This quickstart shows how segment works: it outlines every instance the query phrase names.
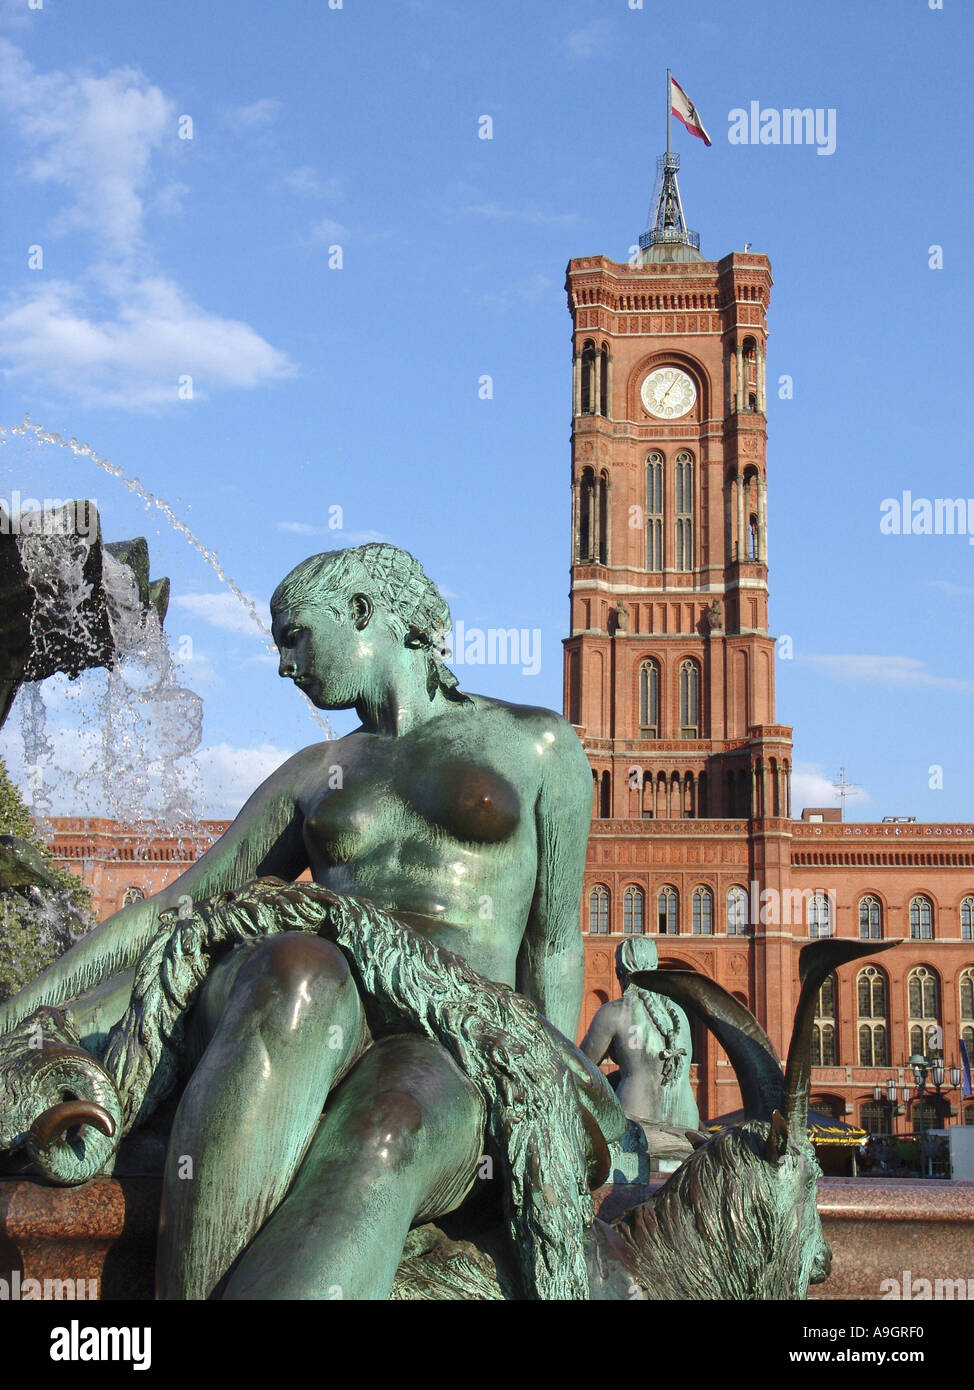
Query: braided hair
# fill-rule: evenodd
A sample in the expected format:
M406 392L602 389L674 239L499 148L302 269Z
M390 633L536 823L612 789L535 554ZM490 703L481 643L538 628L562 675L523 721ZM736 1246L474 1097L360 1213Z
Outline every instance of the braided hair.
M311 556L293 569L277 587L271 599L272 611L304 604L325 604L341 622L346 620L348 611L327 599L346 599L359 590L369 593L392 631L407 646L424 650L427 661L427 691L432 701L438 689L450 700L465 702L470 698L459 691L457 676L445 665L446 639L452 623L448 604L416 558L408 552L382 541Z
M658 962L658 952L653 939L638 935L629 935L616 948L616 969L625 990L631 991L639 998L652 1023L663 1038L663 1048L657 1055L662 1064L660 1080L664 1086L675 1081L685 1050L678 1047L682 1016L678 1007L665 997L642 988L630 978L634 973L656 969Z

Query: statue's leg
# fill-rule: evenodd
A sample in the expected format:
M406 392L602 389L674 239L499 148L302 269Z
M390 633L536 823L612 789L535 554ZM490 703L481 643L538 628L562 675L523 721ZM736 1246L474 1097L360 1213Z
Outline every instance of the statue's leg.
M378 1041L355 1066L333 1096L290 1193L242 1257L227 1284L223 1297L231 1299L383 1299L388 1296L410 1225L454 1211L473 1186L484 1141L485 1107L477 1091L440 1045L412 1035L399 1035Z
M344 956L333 944L315 936L287 933L237 947L209 980L196 1012L195 1026L206 1046L178 1105L168 1147L157 1259L157 1297L176 1299L206 1298L283 1197L313 1135L329 1091L370 1041L358 993Z

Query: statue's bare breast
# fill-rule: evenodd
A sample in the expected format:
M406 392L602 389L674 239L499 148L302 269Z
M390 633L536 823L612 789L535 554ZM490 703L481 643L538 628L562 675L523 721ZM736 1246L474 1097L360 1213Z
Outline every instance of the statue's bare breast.
M535 890L537 855L534 810L538 771L528 756L512 757L510 726L486 729L483 718L476 721L476 739L463 737L462 728L453 738L430 738L425 730L393 740L357 732L331 745L299 797L305 843L314 880L334 890L366 897L404 918L442 945L459 951L473 967L499 981L514 984L516 960Z

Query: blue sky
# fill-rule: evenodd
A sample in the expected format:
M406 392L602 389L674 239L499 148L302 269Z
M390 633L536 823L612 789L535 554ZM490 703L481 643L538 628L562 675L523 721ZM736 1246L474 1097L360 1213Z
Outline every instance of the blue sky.
M464 671L464 684L492 695L560 708L569 560L570 323L562 284L569 257L600 252L623 260L645 224L663 131L665 66L691 94L714 140L709 150L673 124L686 216L712 259L750 242L773 262L769 379L793 377L793 399L769 395L769 510L773 632L791 636L795 656L778 662L778 720L796 726L796 806L825 803L839 765L862 790L855 815L970 819L973 554L966 535L882 535L879 506L885 497L974 498L969 392L972 218L970 61L974 12L966 0L896 0L685 4L662 11L654 0L452 3L441 0L280 0L186 0L109 6L86 0L0 3L0 115L6 152L0 313L1 423L32 420L89 444L170 504L259 605L296 561L317 550L383 537L416 552L467 626L541 629L542 662L535 676L502 665ZM155 573L173 577L170 637L193 641L183 677L204 698L203 770L210 814L226 814L285 755L321 734L293 686L280 681L255 627L183 537L88 461L9 437L0 458L3 491L96 497L109 538L147 534ZM729 143L729 112L749 105L834 109L836 148ZM493 139L477 138L481 116L492 117ZM493 399L478 398L481 376L493 377ZM43 269L28 268L30 246L42 247ZM14 720L2 745L14 755Z

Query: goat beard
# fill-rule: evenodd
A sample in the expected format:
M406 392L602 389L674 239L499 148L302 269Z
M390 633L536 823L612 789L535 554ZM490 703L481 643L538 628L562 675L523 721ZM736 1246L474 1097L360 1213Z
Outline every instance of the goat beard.
M763 1156L769 1125L750 1120L741 1127L721 1134L694 1152L651 1199L611 1223L632 1252L639 1281L650 1300L728 1300L805 1299L818 1245L806 1221L810 1209L817 1217L815 1181L809 1181L802 1159L814 1156L789 1147L776 1164Z

